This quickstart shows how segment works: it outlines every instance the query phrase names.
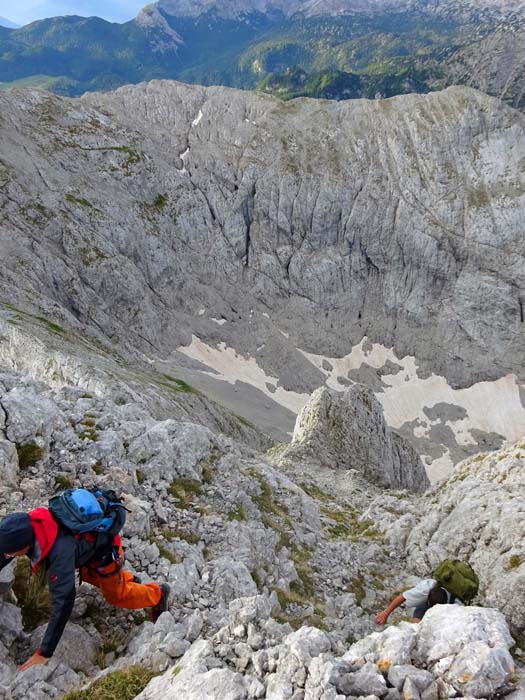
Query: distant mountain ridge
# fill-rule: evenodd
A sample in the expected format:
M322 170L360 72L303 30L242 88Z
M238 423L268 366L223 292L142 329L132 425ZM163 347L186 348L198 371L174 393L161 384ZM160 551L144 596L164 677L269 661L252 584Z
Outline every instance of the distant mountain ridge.
M94 17L88 18L71 16L48 19L17 29L0 30L0 88L21 85L36 85L63 95L75 96L87 91L111 90L124 84L164 78L205 85L219 85L263 91L285 99L302 96L336 99L391 97L398 94L429 92L455 84L465 84L502 98L517 109L525 106L522 47L525 43L525 0L512 0L506 3L483 0L481 7L468 0L458 3L451 0L377 0L234 0L225 4L212 0L161 0L142 9L136 19L119 25Z
M0 16L0 26L7 28L19 28L20 25L19 25L15 23L10 20Z
M479 1L467 0L459 3L454 0L230 0L226 3L219 0L159 0L156 5L168 14L179 17L197 17L214 10L221 18L234 18L255 12L270 15L280 12L287 18L301 12L305 17L350 15L360 13L375 14L387 11L424 10L438 13L459 8L477 11L488 10L505 16L512 12L520 13L525 10L525 0L483 0Z

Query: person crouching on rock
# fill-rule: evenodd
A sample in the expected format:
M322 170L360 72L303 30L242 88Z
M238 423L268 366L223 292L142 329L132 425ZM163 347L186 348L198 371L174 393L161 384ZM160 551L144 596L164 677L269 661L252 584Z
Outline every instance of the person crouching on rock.
M443 587L433 578L421 580L417 585L396 596L385 610L379 613L376 617L376 624L383 625L387 623L389 617L394 610L401 606L406 605L407 608L414 608L411 622L420 622L427 611L433 606L437 604L450 604L454 603L464 605L462 601Z
M42 567L46 570L49 589L52 597L51 614L40 649L20 667L21 672L34 665L44 664L51 658L62 635L73 608L76 593L75 582L75 571L79 568L81 579L99 588L107 602L118 607L133 609L150 608L152 621L156 621L160 614L168 609L170 588L167 584L150 583L142 584L129 572L123 569L124 556L120 535L103 538L92 533L79 536L60 528L48 509L39 507L29 513L17 512L6 516L0 522L0 571L15 557L26 555L30 558L33 574Z

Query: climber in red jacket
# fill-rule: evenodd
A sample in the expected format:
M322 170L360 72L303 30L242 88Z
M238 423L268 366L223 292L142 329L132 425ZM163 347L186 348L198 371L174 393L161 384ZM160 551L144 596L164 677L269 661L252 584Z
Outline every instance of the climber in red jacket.
M151 608L151 617L154 622L164 610L168 610L170 587L164 583L140 584L131 573L123 569L124 556L120 537L90 533L80 536L60 527L47 508L37 508L29 513L17 512L6 516L0 523L0 571L15 557L26 555L31 559L33 573L43 566L47 572L48 583L52 598L51 616L40 649L20 667L18 671L23 671L33 665L46 663L53 654L72 611L76 594L75 573L79 568L81 579L99 588L107 601L114 606L133 609Z

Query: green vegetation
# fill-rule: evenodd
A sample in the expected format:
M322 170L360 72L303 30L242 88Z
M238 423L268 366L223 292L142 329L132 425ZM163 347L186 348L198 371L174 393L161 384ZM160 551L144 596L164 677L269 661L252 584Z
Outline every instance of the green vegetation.
M168 560L172 564L177 563L177 559L174 553L169 549L159 540L154 540L155 545L156 544L160 554L160 556Z
M199 465L202 471L202 482L205 484L211 484L217 471L217 465L223 453L218 448L214 447L209 456L200 460Z
M92 467L93 470L97 476L103 474L104 469L101 460L97 460L93 466Z
M182 671L183 670L181 666L176 666L173 670L172 674L175 676L179 675Z
M248 519L246 510L243 504L238 503L227 515L228 521L245 521Z
M162 52L153 51L151 31L133 22L114 24L97 18L59 17L39 21L18 29L6 31L0 35L0 53L3 81L0 90L19 85L36 85L60 94L75 96L88 91L114 89L120 85L165 77L205 85L225 85L268 92L286 99L297 96L343 99L381 95L385 97L408 92L426 92L447 83L446 49L470 46L479 40L479 25L465 19L441 20L416 9L376 13L372 16L357 14L352 16L272 18L260 15L254 24L218 18L203 21L165 16L184 40L183 46L166 46ZM153 207L162 210L165 194L158 194ZM123 168L127 171L140 155L130 156Z
M88 426L83 430L79 434L80 439L84 440L85 439L94 442L98 441L99 433L94 427Z
M517 555L512 555L509 559L508 565L510 569L515 569L520 567L524 560L519 556Z
M188 509L191 505L195 496L199 496L202 495L203 490L201 482L197 480L187 479L173 480L168 489L168 493L175 498L177 508Z
M195 389L190 385L184 381L173 377L167 374L162 374L169 382L161 382L162 386L166 386L175 391L185 393L197 393Z
M288 443L275 443L272 447L267 450L266 454L269 459L275 459L282 455L286 450L289 446Z
M165 207L167 205L168 201L167 197L165 195L158 193L153 202L152 207L158 211L162 211Z
M66 197L65 197L68 202L73 204L77 204L84 207L93 208L93 205L87 199L83 198L78 198L71 194L66 194Z
M275 498L272 489L269 484L260 473L255 470L251 470L250 474L258 481L260 489L260 493L251 497L253 502L258 508L261 514L261 520L265 526L277 532L279 536L279 546L291 548L291 531L293 531L293 527L287 506L278 502Z
M326 493L321 490L315 483L306 483L304 482L299 484L303 491L312 498L324 502L330 500L330 496Z
M64 475L56 475L55 478L55 486L61 489L69 489L74 487L74 480L70 476Z
M64 334L65 332L63 328L59 325L50 321L44 317L40 316L35 316L35 318L43 323L51 331L56 334Z
M185 541L190 544L197 544L200 540L199 534L186 531L187 530L168 528L162 529L162 533L166 540L171 541L175 539L179 539Z
M42 459L44 455L44 449L34 442L28 442L30 443L18 444L16 445L19 467L21 469L26 469L35 465L38 461Z
M253 423L252 423L241 415L235 414L235 417L245 426L252 429L256 430L256 428Z
M36 574L32 573L30 560L26 557L20 557L16 563L13 590L16 596L21 609L24 628L27 632L32 631L48 618L51 610L51 597L47 586L46 573L43 567L38 568Z
M374 527L373 521L367 519L362 521L359 520L359 513L353 509L335 510L324 506L320 508L322 513L331 523L324 527L332 539L348 539L355 542L363 538L380 542L384 541L384 534Z
M138 469L137 468L136 473L137 481L139 485L142 485L143 484L145 480L145 476L144 472Z
M64 696L62 700L131 700L141 693L156 674L148 668L139 665L135 665L109 674L98 680L86 690L71 691Z
M356 599L356 602L359 607L366 596L366 590L364 584L364 578L361 574L352 579L350 584L349 589L355 595Z

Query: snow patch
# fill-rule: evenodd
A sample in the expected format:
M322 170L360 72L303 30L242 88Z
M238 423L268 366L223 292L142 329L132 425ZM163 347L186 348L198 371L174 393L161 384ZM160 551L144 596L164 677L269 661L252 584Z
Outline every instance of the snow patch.
M211 368L214 372L205 372L216 379L220 379L230 383L243 382L251 385L258 389L274 401L293 412L298 414L308 399L310 395L287 391L278 385L279 379L268 375L257 363L256 358L239 355L233 348L229 347L222 341L217 348L208 345L193 335L191 344L187 346L181 346L176 349L191 358ZM268 388L268 384L276 388L272 393Z
M379 370L389 361L401 366L402 370L395 374L382 375L384 391L376 394L383 407L386 421L394 429L399 428L406 422L419 421L420 425L413 431L417 438L427 436L432 425L440 424L438 420L430 421L423 408L429 409L442 402L463 408L468 415L464 419L443 421L453 432L459 445L477 444L471 432L476 429L481 431L498 433L514 443L525 435L525 410L521 403L519 388L516 376L510 374L495 381L478 383L465 389L453 389L444 377L433 374L427 378L418 377L416 357L410 356L398 359L393 350L379 344L370 345L365 337L361 343L353 348L351 353L341 358L326 357L299 350L309 361L327 377L326 385L338 391L343 390L337 379L340 375L346 377L351 370L358 370L364 363ZM450 456L445 455L432 463L429 472L436 472L442 468L450 471L452 464ZM333 369L328 370L322 365L328 361ZM363 346L367 343L367 351Z
M212 321L219 325L223 325L228 322L227 321L225 318L221 319L211 318L211 322Z
M192 127L196 127L200 122L203 116L203 114L202 110L199 110L198 116L192 121Z

